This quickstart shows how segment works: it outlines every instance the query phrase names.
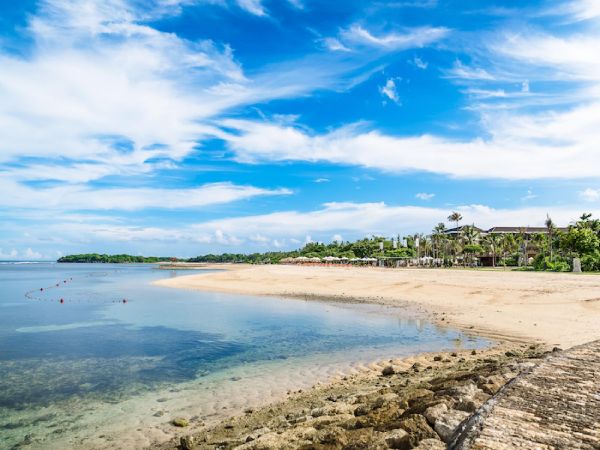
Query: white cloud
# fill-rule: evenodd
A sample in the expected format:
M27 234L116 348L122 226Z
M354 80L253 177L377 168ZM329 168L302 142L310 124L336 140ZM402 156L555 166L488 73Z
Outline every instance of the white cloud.
M586 201L591 202L595 202L600 200L600 189L596 189L588 188L579 193L580 197Z
M138 242L160 243L173 254L175 248L181 248L188 254L209 245L215 248L250 246L276 246L275 241L280 245L296 245L321 240L345 236L349 240L373 234L390 236L418 232L429 232L436 223L446 220L449 210L441 208L406 206L390 206L383 203L329 203L314 211L284 211L260 215L214 220L178 228L140 227L99 224L63 223L50 226L50 232L84 238L91 242L118 242L125 241L132 245ZM476 204L452 207L463 215L464 223L474 223L483 228L495 226L542 226L548 212L558 226L565 226L580 216L582 211L589 210L589 205L580 207L547 207L543 206L508 209L498 209ZM592 212L597 217L600 209Z
M420 69L424 70L428 68L428 62L425 61L420 58L421 57L415 56L410 62L415 66Z
M491 119L490 139L456 140L428 135L401 137L385 135L377 131L365 131L356 126L349 126L317 136L297 127L284 127L273 124L240 120L227 120L224 124L238 131L224 136L239 161L248 162L273 161L322 161L339 164L351 164L391 172L424 171L464 178L535 179L551 178L570 179L598 177L600 130L595 120L600 114L600 104L561 113L544 113L537 116L498 115Z
M410 48L416 48L423 47L445 38L450 32L449 28L439 27L423 27L408 29L402 33L393 32L388 34L376 35L366 29L360 25L355 25L340 32L340 38L342 42L355 45L381 48L391 50L404 50Z
M344 241L342 236L339 234L334 234L331 239L334 242L342 242Z
M456 60L453 67L445 72L448 78L453 78L465 80L485 80L490 81L496 78L486 70L482 68L478 67L470 67L463 64L460 60Z
M435 196L435 194L433 193L418 193L414 196L418 199L426 201L433 199Z
M0 249L0 260L13 260L17 258L18 257L18 253L16 249L13 249L5 253L1 247Z
M524 93L529 93L530 91L530 84L528 80L526 80L522 82L521 91Z
M332 51L347 51L345 52L352 51L347 47L341 43L339 39L331 37L329 37L322 40L323 43L326 48Z
M314 180L314 182L319 184L320 183L326 183L331 181L327 178L318 178Z
M380 86L379 89L380 93L384 96L398 104L400 103L399 93L398 95L396 83L394 78L388 78L384 86Z
M23 255L25 259L34 259L36 260L43 259L43 255L40 253L36 251L34 251L30 248L27 248L24 253Z
M295 8L300 10L304 9L305 6L303 0L287 0L289 4Z
M0 187L3 192L11 192L11 195L0 198L0 206L40 210L56 209L65 211L81 209L92 210L138 210L148 208L162 208L166 209L193 208L232 202L259 196L282 195L288 195L292 192L284 188L271 190L249 186L244 186L227 183L216 183L203 185L195 188L179 189L139 188L132 189L122 188L93 188L77 185L70 185L41 189L35 189L20 185L9 180L0 180Z
M521 200L526 201L534 199L538 197L538 195L534 194L532 190L530 189L528 189L526 195L525 194L522 198L521 196Z
M249 12L254 15L262 17L268 15L263 5L261 0L236 0L239 7Z

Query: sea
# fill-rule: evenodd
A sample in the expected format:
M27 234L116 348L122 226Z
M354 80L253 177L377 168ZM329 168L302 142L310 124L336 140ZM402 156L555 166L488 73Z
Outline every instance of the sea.
M343 305L338 303L182 290L152 285L154 280L190 274L190 270L180 271L162 270L150 264L68 264L33 262L0 262L0 448L79 448L143 448L165 440L182 431L170 425L175 416L190 420L190 430L253 406L284 398L286 393L364 369L374 361L424 352L487 346L489 342L448 328L441 328L407 311L366 305Z

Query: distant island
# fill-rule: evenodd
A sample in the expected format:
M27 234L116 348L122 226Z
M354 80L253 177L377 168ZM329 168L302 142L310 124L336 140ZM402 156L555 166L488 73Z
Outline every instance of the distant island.
M92 253L88 254L83 254L67 255L62 257L57 260L58 263L153 263L164 262L179 261L179 258L165 257L156 257L152 256L148 257L123 254L114 255Z

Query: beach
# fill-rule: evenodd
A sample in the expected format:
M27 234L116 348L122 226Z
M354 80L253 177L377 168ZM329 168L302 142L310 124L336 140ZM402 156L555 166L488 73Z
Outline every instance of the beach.
M567 348L597 339L600 328L600 277L593 275L557 273L520 272L500 269L492 270L448 269L396 269L276 265L249 266L245 265L212 266L224 271L190 275L156 281L159 285L177 288L260 295L286 296L309 299L327 299L341 302L370 303L408 308L428 316L439 324L468 331L474 334L505 340L542 343Z

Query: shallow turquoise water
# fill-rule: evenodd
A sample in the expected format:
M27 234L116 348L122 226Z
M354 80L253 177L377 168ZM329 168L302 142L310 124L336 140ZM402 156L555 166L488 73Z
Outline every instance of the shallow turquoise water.
M24 412L66 402L102 401L118 403L149 392L211 375L222 374L246 364L258 364L287 359L340 353L349 354L371 348L390 355L401 353L406 347L419 352L452 347L457 339L471 346L482 346L484 341L466 338L462 334L365 307L347 307L319 302L220 294L162 288L150 284L153 280L182 274L163 271L147 265L27 264L0 264L0 435L18 437L20 427L32 430L32 422L14 421L15 414L22 418Z

